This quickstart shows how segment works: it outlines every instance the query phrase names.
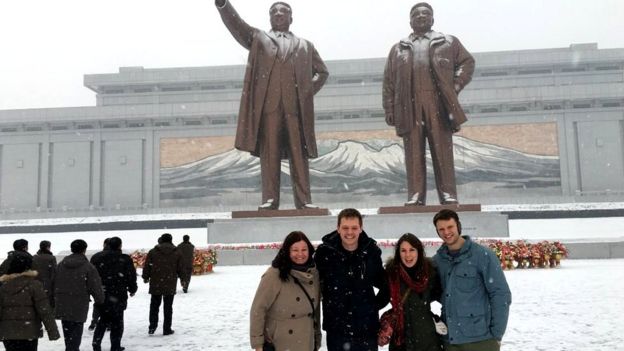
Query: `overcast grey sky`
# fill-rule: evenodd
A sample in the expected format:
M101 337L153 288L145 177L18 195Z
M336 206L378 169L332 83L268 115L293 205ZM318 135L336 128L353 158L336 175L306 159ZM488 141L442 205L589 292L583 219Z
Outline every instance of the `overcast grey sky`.
M222 23L211 0L0 0L0 109L15 109L76 106L91 106L95 104L95 94L83 86L83 74L118 72L118 67L131 66L154 68L245 64L247 53L231 36ZM600 48L624 48L624 0L431 0L435 19L434 29L457 36L469 51L474 52L563 47L576 43L596 42ZM416 0L290 0L293 10L292 32L313 42L324 60L385 57L392 44L409 33L409 10ZM268 9L273 0L232 0L235 7L249 24L264 29L269 29Z

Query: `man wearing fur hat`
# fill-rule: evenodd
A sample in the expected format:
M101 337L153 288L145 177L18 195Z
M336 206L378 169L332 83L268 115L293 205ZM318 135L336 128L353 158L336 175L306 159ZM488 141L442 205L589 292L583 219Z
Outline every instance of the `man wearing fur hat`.
M456 37L431 30L434 21L432 7L427 3L421 2L413 6L410 12L410 23L413 31L409 36L393 46L387 59L384 73L383 92L383 106L385 111L387 124L395 127L397 135L403 138L407 178L408 200L404 205L426 205L426 138L430 149L439 200L441 204L458 204L455 178L452 135L459 130L462 123L466 122L466 117L459 103L458 94L471 80L475 63L473 58Z

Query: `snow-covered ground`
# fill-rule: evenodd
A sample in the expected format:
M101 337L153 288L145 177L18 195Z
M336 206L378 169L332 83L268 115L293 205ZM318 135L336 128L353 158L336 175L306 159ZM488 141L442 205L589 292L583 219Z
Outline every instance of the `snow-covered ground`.
M539 269L507 271L506 275L513 294L510 318L502 349L506 351L533 351L537 350L570 351L624 350L624 304L621 299L624 288L624 259L606 260L564 260L561 267L556 269ZM214 273L193 278L188 295L180 292L175 296L173 323L174 335L164 337L160 328L154 336L147 335L149 302L147 285L141 283L136 297L130 298L125 320L126 328L122 344L129 351L145 350L162 351L180 350L189 351L211 350L230 351L250 349L248 338L249 308L258 283L265 266L238 266L223 267L217 266ZM62 349L62 340L51 342L41 338L39 350L54 351ZM92 333L85 329L82 350L90 350ZM103 345L108 348L108 339Z
M503 351L549 350L572 351L624 350L624 304L621 297L624 290L624 259L607 260L564 260L559 269L539 269L507 271L506 275L513 294L513 300L508 328L503 343ZM216 266L214 273L193 278L189 293L176 295L174 306L173 329L177 332L171 336L164 337L161 330L154 336L147 336L149 301L147 286L140 282L139 291L130 301L125 320L126 328L122 345L129 351L146 350L188 351L201 350L250 350L248 339L249 308L260 277L267 266ZM190 234L192 242L201 247L206 245L206 228L183 229L31 234L0 234L0 259L10 250L15 239L26 238L30 244L30 252L35 253L40 240L51 240L53 253L67 252L71 241L80 237L87 241L91 252L99 250L105 237L118 236L124 240L124 250L153 248L158 236L166 231L173 235L175 244L180 242L183 234ZM624 218L586 218L578 219L510 220L510 239L554 239L566 241L615 239L624 241ZM52 342L41 338L39 351L63 350L62 340ZM82 349L89 350L92 336L85 328ZM0 221L0 225L10 225L6 221ZM51 224L44 219L41 224ZM135 216L134 220L146 220ZM106 339L104 346L109 347Z

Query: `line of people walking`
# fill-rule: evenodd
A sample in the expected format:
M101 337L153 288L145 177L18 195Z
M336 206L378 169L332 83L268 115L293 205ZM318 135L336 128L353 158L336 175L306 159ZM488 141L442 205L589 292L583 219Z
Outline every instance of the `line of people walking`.
M134 296L137 291L137 274L132 258L122 252L122 241L118 236L104 240L103 250L93 255L90 261L86 257L87 243L81 239L75 240L70 244L71 253L58 263L51 251L51 242L45 241L40 242L40 249L34 257L28 251L28 241L19 238L13 245L14 249L0 265L0 337L7 351L37 351L38 339L43 336L42 323L50 340L58 340L60 336L55 318L61 321L66 351L79 351L82 339L84 324L87 320L90 301L93 301L92 321L88 329L93 331L92 347L94 351L101 351L101 346L106 330L110 331L111 351L123 351L121 344L124 328L124 312L127 307L128 298ZM173 335L172 323L173 301L179 277L184 293L188 292L192 272L193 246L186 234L178 248L172 244L172 236L166 232L158 240L158 245L148 252L142 275L144 282L149 284L149 291L151 295L148 334L153 334L157 328L160 303L164 300L164 312L163 335Z
M441 350L464 351L499 351L507 323L511 298L511 293L496 255L489 249L471 240L469 236L461 235L461 223L457 213L448 209L441 210L433 218L434 227L443 243L432 258L427 257L422 243L414 234L406 233L399 238L392 257L383 266L381 250L376 243L363 229L363 219L358 210L350 208L341 211L338 216L336 230L324 236L316 251L303 231L294 231L287 235L274 260L261 279L250 309L250 347L257 351L278 350L316 351L321 347L321 327L326 332L327 351L371 351L388 344L391 351L425 351ZM442 306L440 317L432 312L430 304L439 301ZM392 308L383 314L380 322L379 313L389 302Z

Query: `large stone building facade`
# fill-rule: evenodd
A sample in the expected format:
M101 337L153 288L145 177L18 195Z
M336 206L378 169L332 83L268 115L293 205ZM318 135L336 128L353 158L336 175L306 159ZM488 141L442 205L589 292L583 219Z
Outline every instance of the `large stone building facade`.
M256 208L260 201L258 159L232 149L244 69L243 65L230 66L153 69L123 67L115 74L86 74L84 84L96 93L97 106L0 111L0 215L11 216L65 215L73 211L104 213L181 211L196 207L209 212ZM489 204L600 201L622 201L624 197L624 49L598 49L596 44L578 44L565 48L481 53L475 54L477 66L472 82L459 96L470 120L454 139L460 202ZM406 197L402 142L386 124L380 99L385 58L327 61L331 77L316 97L316 127L320 156L311 162L313 202L332 209L347 206L372 207L402 204ZM289 207L289 176L283 177L283 207ZM436 199L431 174L429 203ZM285 163L283 173L289 172Z

